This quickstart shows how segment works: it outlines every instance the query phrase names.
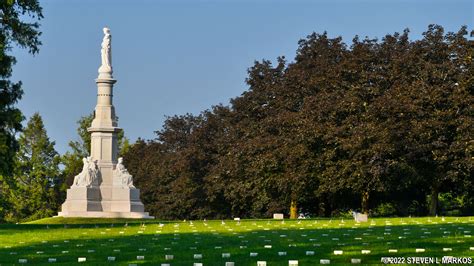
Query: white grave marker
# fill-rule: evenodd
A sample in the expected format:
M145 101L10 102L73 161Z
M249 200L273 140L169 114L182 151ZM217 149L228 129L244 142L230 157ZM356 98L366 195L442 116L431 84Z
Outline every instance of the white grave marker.
M284 215L281 213L274 213L273 215L273 219L277 219L281 220L284 219Z
M352 258L351 261L352 264L360 264L361 263L361 259Z
M289 266L298 266L298 260L289 260L288 263Z
M320 259L320 264L330 264L330 260L328 259Z

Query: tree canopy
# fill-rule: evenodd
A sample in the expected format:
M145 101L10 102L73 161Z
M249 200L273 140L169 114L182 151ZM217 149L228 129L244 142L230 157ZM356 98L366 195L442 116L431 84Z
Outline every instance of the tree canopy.
M266 60L256 62L248 71L248 90L232 100L228 106L218 105L197 115L170 116L155 140L141 141L131 147L125 157L129 170L134 176L147 208L158 218L253 217L267 217L276 212L289 213L290 208L318 215L332 215L356 208L377 215L391 214L408 215L437 214L442 204L438 200L440 194L462 199L462 206L457 206L461 214L473 213L472 172L473 144L473 42L467 38L467 28L463 27L457 32L445 33L441 26L431 24L420 40L410 40L408 30L384 36L381 40L355 37L349 46L340 37L330 38L327 33L320 34L314 33L300 41L294 61L288 63L284 57L278 58L276 64Z

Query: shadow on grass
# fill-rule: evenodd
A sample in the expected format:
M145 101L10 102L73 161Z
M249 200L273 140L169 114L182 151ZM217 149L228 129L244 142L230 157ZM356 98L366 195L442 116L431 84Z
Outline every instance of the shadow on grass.
M0 265L17 264L19 259L27 259L29 264L47 264L49 258L55 258L60 265L76 264L78 257L85 257L88 264L100 265L115 264L127 265L131 263L146 265L159 265L164 262L173 265L193 265L193 262L201 262L205 265L225 265L225 261L233 261L237 265L256 265L256 261L264 260L270 265L288 265L288 260L298 260L300 265L318 265L320 259L330 259L332 264L349 264L352 258L360 258L364 264L379 264L382 256L401 257L440 257L447 255L458 257L474 256L468 248L474 245L472 238L465 237L464 231L472 231L474 225L463 223L390 225L371 226L367 224L353 227L351 223L341 228L326 228L322 225L323 221L316 223L308 221L300 225L295 222L284 224L280 222L246 221L237 226L235 222L227 222L227 226L213 221L207 228L203 222L181 223L177 227L175 222L162 223L155 221L142 224L142 220L135 223L127 221L128 227L121 220L114 223L106 223L70 224L66 226L59 224L25 224L0 226ZM425 253L415 253L416 248L425 248ZM334 250L342 250L344 255L334 255ZM173 260L165 260L165 255L174 255ZM307 256L305 251L314 251L314 256ZM230 253L230 258L222 258L222 253ZM194 259L194 254L202 254L202 259ZM116 262L108 262L108 257L115 257ZM361 250L370 250L370 254L361 254ZM250 257L250 252L258 253L258 257ZM398 253L389 253L388 249L396 249ZM453 248L448 252L442 252L443 248ZM277 252L286 252L285 256L279 256ZM137 260L137 256L144 256L144 260ZM271 248L264 247L271 244Z

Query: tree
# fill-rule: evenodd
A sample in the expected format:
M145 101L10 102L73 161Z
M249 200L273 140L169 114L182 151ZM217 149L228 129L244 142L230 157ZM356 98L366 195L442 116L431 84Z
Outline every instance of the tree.
M13 208L10 211L9 218L16 221L28 219L31 220L51 216L58 209L59 205L57 198L61 181L59 167L60 157L54 148L55 142L50 140L48 136L41 117L37 112L30 119L25 129L19 138L19 150L16 157L14 176L12 181L9 185L9 201Z
M281 56L274 65L266 59L256 63L248 70L248 90L231 100L229 106L216 106L197 115L174 116L167 119L164 128L157 132L158 138L132 147L126 157L129 168L144 192L145 203L158 218L241 217L267 217L274 212L289 212L292 218L301 210L328 216L359 208L366 212L388 204L401 215L435 213L439 192L460 197L465 203L474 202L472 174L473 141L473 64L474 44L465 38L467 32L464 26L459 32L444 34L442 27L430 25L422 40L409 41L409 30L384 36L381 40L355 37L349 48L340 37L329 38L327 34L312 34L300 41L295 61L288 63ZM465 214L472 212L472 207L467 207ZM427 195L431 206L427 207Z
M41 34L38 21L42 18L42 10L37 0L29 1L2 1L0 4L1 20L0 37L0 222L3 216L2 207L5 208L4 201L6 190L2 183L13 174L15 154L18 148L18 144L15 138L15 134L22 129L21 123L24 118L20 110L14 106L20 100L23 93L20 81L16 82L12 82L10 78L12 74L12 68L16 61L14 56L9 53L14 45L17 45L28 50L31 54L36 54L41 44L39 37ZM30 20L25 18L30 16Z

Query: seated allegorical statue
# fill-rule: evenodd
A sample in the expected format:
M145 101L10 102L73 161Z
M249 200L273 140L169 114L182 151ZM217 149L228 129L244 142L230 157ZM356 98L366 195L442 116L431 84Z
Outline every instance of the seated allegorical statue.
M115 179L116 178L117 178L121 181L119 182L122 186L123 187L128 187L135 188L133 184L133 180L132 175L129 174L129 173L123 164L123 158L121 157L119 157L113 174Z
M77 175L76 175L74 179L73 186L84 187L89 187L93 185L98 185L99 172L96 161L93 161L91 156L90 158L90 156L86 158L83 158L83 168L81 172Z

